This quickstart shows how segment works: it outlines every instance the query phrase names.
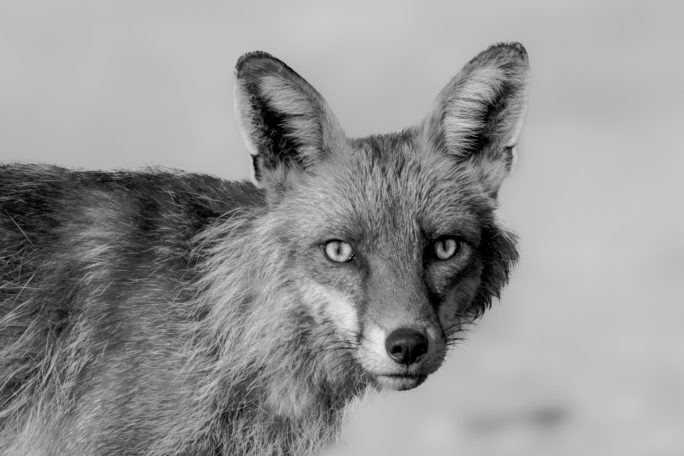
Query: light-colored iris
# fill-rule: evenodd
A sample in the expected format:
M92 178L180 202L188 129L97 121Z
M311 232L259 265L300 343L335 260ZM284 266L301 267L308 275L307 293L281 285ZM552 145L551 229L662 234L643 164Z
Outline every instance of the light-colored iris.
M332 240L327 242L324 246L324 250L325 254L331 261L339 263L344 263L353 260L353 250L351 246L347 243L343 241L337 240Z
M451 258L460 250L461 246L460 241L452 237L445 237L435 241L433 245L434 252L436 257L440 260L447 260Z

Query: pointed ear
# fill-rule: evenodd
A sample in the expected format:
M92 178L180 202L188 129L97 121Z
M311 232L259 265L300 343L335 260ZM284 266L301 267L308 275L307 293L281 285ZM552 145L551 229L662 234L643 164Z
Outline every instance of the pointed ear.
M292 171L306 169L322 158L331 142L343 137L342 131L321 95L299 75L281 61L264 52L252 52L244 55L237 61L235 77L235 104L236 114L243 138L253 158L254 179L258 185L273 188L283 187Z
M495 197L504 178L509 174L515 158L515 148L523 121L526 105L526 85L528 70L528 60L526 51L520 43L503 43L492 46L469 61L439 94L432 111L425 124L429 137L435 146L459 160L474 167L481 176L490 193Z

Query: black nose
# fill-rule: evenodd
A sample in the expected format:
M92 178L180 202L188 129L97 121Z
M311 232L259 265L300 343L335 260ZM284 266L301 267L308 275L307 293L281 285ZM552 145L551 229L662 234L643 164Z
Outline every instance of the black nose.
M386 351L393 360L400 364L409 365L418 361L428 350L428 341L424 334L418 330L407 328L399 328L390 333L385 342Z

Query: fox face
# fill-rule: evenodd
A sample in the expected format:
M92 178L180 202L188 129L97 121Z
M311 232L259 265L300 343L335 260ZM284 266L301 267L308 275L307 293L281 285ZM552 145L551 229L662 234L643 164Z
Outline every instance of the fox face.
M528 64L525 50L520 44L501 44L490 47L466 64L438 95L430 112L421 122L398 133L348 139L322 97L305 80L280 61L265 53L252 53L241 57L236 70L236 111L245 141L253 156L255 183L265 189L274 233L288 253L289 275L307 315L316 322L332 328L331 344L343 347L355 366L376 385L399 390L414 388L440 367L449 346L458 339L461 328L482 313L506 282L516 258L515 237L500 224L496 216L498 188L511 169L525 108L525 92Z

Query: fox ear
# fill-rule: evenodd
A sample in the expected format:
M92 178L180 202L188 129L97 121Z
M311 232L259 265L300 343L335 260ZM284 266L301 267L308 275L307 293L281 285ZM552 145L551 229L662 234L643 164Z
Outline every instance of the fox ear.
M515 158L515 148L523 121L526 105L526 83L528 71L528 60L526 51L520 43L502 43L490 47L468 62L440 93L426 124L427 132L435 145L460 161L474 167L481 176L490 193L495 197L504 178L509 174Z
M255 184L268 187L283 187L291 170L307 168L323 157L324 151L331 142L342 136L341 129L321 95L298 74L281 61L264 52L252 52L244 55L237 61L235 77L235 104L236 114L243 138L253 158Z

